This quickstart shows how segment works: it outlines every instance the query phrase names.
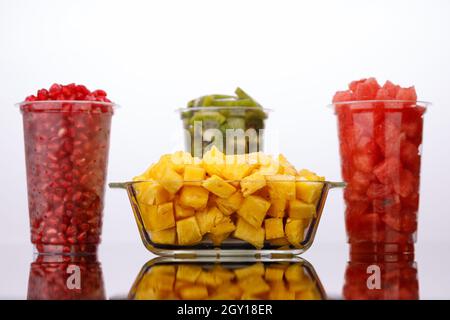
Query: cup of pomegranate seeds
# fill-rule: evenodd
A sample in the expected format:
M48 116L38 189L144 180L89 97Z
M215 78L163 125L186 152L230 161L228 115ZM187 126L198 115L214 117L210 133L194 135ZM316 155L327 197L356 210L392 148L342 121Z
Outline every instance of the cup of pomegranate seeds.
M333 99L333 105L338 121L338 131L339 135L342 175L347 184L344 194L346 205L346 229L351 253L413 253L417 229L417 217L419 202L419 191L423 116L430 103L417 101L415 87L403 88L388 81L382 87L372 78L351 82L348 90L337 92Z
M77 254L96 253L101 234L103 203L107 169L111 120L115 106L108 98L104 90L89 91L85 86L72 84L66 85L53 84L49 90L42 89L19 104L23 117L28 193L28 200L31 234L31 240L38 253L61 254Z

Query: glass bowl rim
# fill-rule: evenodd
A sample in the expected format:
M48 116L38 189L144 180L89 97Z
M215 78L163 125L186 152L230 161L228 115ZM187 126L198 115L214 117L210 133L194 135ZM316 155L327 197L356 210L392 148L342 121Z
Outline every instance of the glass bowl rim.
M418 100L399 100L393 99L387 100L374 99L370 100L356 100L344 101L334 102L326 105L326 107L331 108L342 105L353 105L367 103L408 103L413 104L427 108L429 106L433 105L431 102Z
M24 105L33 104L39 104L43 105L48 104L61 104L65 103L80 104L97 104L107 106L111 106L115 109L120 107L122 106L113 102L94 101L90 100L37 100L35 101L25 101L19 102L14 104L15 107L23 107Z
M242 110L258 110L267 113L273 112L275 110L268 108L264 108L252 106L201 106L197 107L192 107L180 108L173 110L178 113L193 111L204 111L209 110L213 111L222 110L237 110L235 109Z

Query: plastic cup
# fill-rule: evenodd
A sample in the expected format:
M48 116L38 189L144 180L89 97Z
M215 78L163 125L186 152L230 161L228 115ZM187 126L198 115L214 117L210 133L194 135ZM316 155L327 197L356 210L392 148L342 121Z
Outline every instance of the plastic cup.
M111 120L115 104L110 103L83 101L35 101L19 103L23 117L29 212L31 235L31 241L38 253L61 254L77 254L96 253L101 235L104 193L107 171Z
M419 191L423 116L429 103L412 101L353 101L333 104L338 120L338 128L340 148L342 177L347 184L344 194L346 204L345 221L350 250L354 253L413 253L417 230L417 218L419 202Z

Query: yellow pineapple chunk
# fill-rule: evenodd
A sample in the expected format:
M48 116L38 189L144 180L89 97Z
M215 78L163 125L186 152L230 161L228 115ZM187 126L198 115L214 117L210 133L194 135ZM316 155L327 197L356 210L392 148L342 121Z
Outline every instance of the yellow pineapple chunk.
M174 194L183 186L183 177L179 174L173 169L171 167L167 166L168 167L165 167L164 171L160 178L159 182L169 193Z
M234 237L248 242L254 246L259 249L263 247L264 245L265 229L260 227L256 228L250 224L246 222L243 218L239 218L237 222L236 229L234 232Z
M269 242L272 246L276 246L280 247L285 246L289 246L290 243L289 242L286 237L281 237L283 238L278 238L269 240Z
M258 196L252 195L245 198L241 206L237 211L238 215L247 221L251 225L256 228L258 228L261 226L265 216L270 206L270 202Z
M304 270L302 265L297 263L298 264L292 264L286 269L285 273L285 277L287 281L293 282L298 281L296 282L303 281L304 281L305 276L304 274Z
M157 206L155 205L147 205L143 203L142 202L139 206L140 211L143 222L143 224L144 228L148 231L153 230L152 222L157 214Z
M184 171L186 166L190 165L194 163L194 159L189 152L178 151L174 153L173 153L170 158L173 168L177 173L182 174Z
M236 228L235 226L229 217L223 217L222 220L213 227L212 228L210 232L215 235L228 234L234 231Z
M314 204L306 203L300 200L291 200L289 203L289 207L288 214L289 212L289 217L295 219L308 219L312 218L316 216L316 207Z
M174 227L172 228L158 231L154 231L150 232L150 237L153 242L159 244L175 245L176 243L176 228Z
M185 218L195 215L195 209L188 207L183 207L180 203L179 205L179 200L177 200L174 202L175 210L175 216L176 220L184 219Z
M237 300L241 297L242 293L242 289L236 284L230 283L225 283L216 288L215 292L210 298L210 299L217 300Z
M189 264L180 264L177 269L176 277L177 281L184 281L194 283L200 275L202 271L202 269L199 265Z
M150 272L145 274L143 278L140 283L140 285L144 289L150 289L150 288L161 291L161 290L168 291L172 291L173 289L174 284L175 280L175 274L169 273L154 273L153 270Z
M295 298L295 292L288 290L285 285L283 281L282 280L280 281L276 281L271 283L271 289L269 293L268 299L271 300L294 300Z
M270 266L266 268L265 273L265 280L270 281L283 281L284 272L284 268L275 266Z
M202 183L202 186L209 191L214 194L221 198L227 198L231 196L232 194L236 192L236 188L231 185L218 176L214 175L212 176Z
M212 270L213 274L217 277L221 279L225 282L228 282L234 279L235 278L235 274L230 270L221 266L222 265L215 265Z
M214 273L215 272L202 270L202 271L198 278L196 282L199 284L205 285L209 287L217 287L223 283L224 283L224 279L220 277L219 277Z
M295 176L276 174L278 175L266 176L267 183L271 199L281 199L292 200L296 198L296 191Z
M213 227L217 225L222 219L223 217L223 213L216 207L210 207L212 208L201 210L203 211L198 211L195 216L196 219L198 224L201 235L203 235L211 231Z
M189 165L185 167L184 172L184 178L183 176L184 181L184 185L193 186L201 186L202 181L205 179L206 173L205 169L199 166L191 165Z
M239 279L243 279L248 277L252 275L256 275L263 276L265 272L265 269L263 263L259 262L246 267L235 269L234 272L237 278Z
M281 174L289 175L294 176L298 173L297 172L294 166L288 161L284 155L280 154L278 157L279 165L280 163L280 169L282 170L279 170Z
M245 155L225 155L225 165L221 174L225 179L229 180L233 180L237 181L240 180L249 174L253 167L253 166L248 163Z
M238 284L244 292L245 294L256 295L268 292L270 289L270 287L264 280L260 275L253 275L238 281Z
M173 199L173 195L163 188L159 183L151 181L147 181L143 182L137 183L134 186L136 191L137 197L139 203L144 203L149 205L166 203Z
M285 228L285 232L288 240L294 247L299 248L301 247L301 242L303 241L304 235L304 221L299 219L292 219L288 218L286 222Z
M147 230L154 231L159 231L171 228L175 226L175 221L173 211L173 206L172 201L164 204L156 206L146 206L146 209L143 214L144 225Z
M257 172L256 172L242 179L240 183L241 188L243 196L246 197L266 186L266 182L265 177L261 174Z
M198 225L195 216L181 220L176 223L178 242L181 245L192 245L197 243L202 240L202 236Z
M296 293L295 298L298 300L321 300L321 296L320 295L316 290L313 290L309 289L311 290L301 291Z
M215 146L214 146L204 154L202 160L203 167L210 176L215 175L221 176L225 166L225 155Z
M230 215L236 211L241 205L244 199L240 191L237 191L229 197L227 198L217 198L215 202L217 206L222 212L222 213L226 215Z
M209 191L201 187L191 186L184 186L181 190L179 199L180 205L193 208L198 210L203 208L207 206Z
M321 176L319 176L313 172L309 170L305 169L302 169L298 171L297 176L300 178L304 178L304 180L311 181L325 181L325 177Z
M190 286L185 286L181 288L180 288L179 292L180 298L186 300L199 300L208 298L208 291L206 287L207 286L199 285L188 285Z
M209 234L209 237L213 243L214 246L220 246L224 240L226 240L230 235L230 233L216 234L211 234L213 233Z
M271 205L269 209L267 214L272 217L277 218L282 218L285 216L285 212L287 204L287 200L283 198L274 198L276 199L271 199Z
M296 193L297 199L301 200L308 203L316 204L320 197L323 187L323 183L319 181L324 181L325 179L324 177L318 176L314 173L305 169L298 171L297 180L304 180L302 181L296 181Z
M275 239L284 237L283 220L279 218L268 218L270 219L265 219L264 223L265 225L265 232L266 240Z
M166 168L170 168L174 170L174 166L171 160L172 156L171 154L166 154L162 156L161 156L158 162L152 165L145 173L145 175L149 178L147 179L161 180L162 177L166 170Z

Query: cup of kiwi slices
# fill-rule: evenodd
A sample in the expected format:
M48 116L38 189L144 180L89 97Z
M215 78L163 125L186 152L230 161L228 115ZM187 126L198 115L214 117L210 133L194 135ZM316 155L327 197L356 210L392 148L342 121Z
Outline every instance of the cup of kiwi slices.
M189 152L196 157L201 158L204 153L214 146L226 154L242 154L254 152L263 151L265 122L268 116L269 109L264 109L260 104L239 87L235 91L235 95L227 95L219 94L205 95L188 102L187 107L179 110L183 123L185 143L185 151Z

